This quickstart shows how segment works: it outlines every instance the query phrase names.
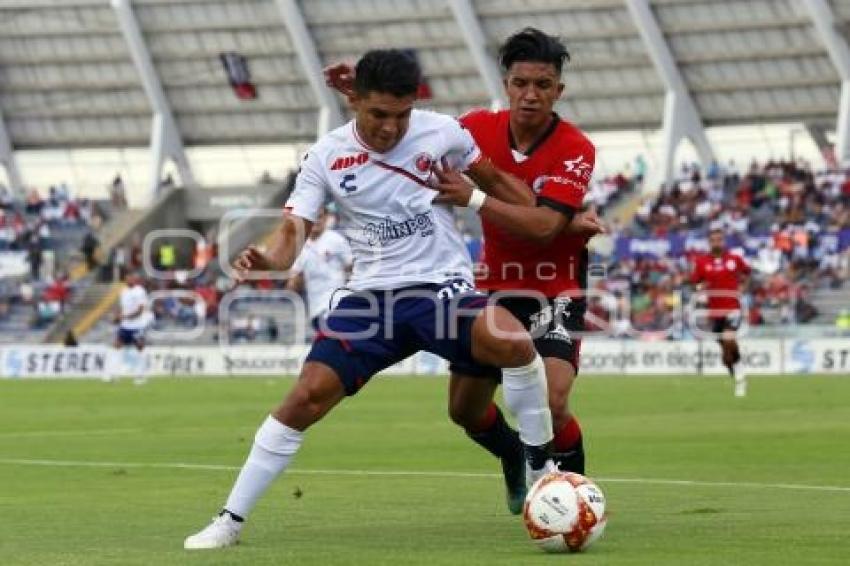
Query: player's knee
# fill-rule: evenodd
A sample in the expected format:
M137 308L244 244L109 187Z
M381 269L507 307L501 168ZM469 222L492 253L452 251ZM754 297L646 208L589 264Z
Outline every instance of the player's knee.
M552 416L553 424L556 430L569 420L569 413L567 404L568 400L568 389L550 384L548 394L549 408Z
M479 419L478 415L474 415L466 403L460 400L451 399L449 402L448 410L450 419L457 425L462 428L467 429L473 428Z
M329 388L327 383L318 379L312 379L303 374L295 387L291 390L283 405L275 412L275 416L282 422L299 430L303 430L322 418L335 404L342 393L338 393L335 389Z

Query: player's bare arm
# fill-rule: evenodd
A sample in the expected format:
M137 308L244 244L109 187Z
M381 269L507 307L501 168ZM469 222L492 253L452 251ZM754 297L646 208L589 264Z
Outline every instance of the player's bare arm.
M238 281L244 281L251 272L284 271L290 269L301 250L306 238L312 228L312 221L290 214L286 214L283 221L274 234L267 251L263 252L254 245L248 246L234 261L233 266L237 273Z
M483 158L472 165L466 173L485 194L507 203L529 206L535 206L535 197L530 188L520 179L495 167L489 159Z
M526 238L540 244L548 244L569 225L577 219L579 223L574 228L576 232L589 236L605 232L604 227L594 213L583 215L568 215L548 207L542 206L511 204L488 195L480 211L483 217L521 237ZM441 194L441 200L459 206L468 206L474 189L459 172L446 168L437 167L434 172L439 182L435 187Z
M303 273L297 273L288 279L286 285L286 290L297 292L301 292L305 287L304 278Z

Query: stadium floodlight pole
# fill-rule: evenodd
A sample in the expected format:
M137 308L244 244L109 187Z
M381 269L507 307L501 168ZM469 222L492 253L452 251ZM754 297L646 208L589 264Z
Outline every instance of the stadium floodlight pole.
M845 37L840 34L837 28L839 23L827 0L804 0L804 4L808 10L815 28L833 64L836 68L842 82L840 104L837 126L836 158L839 164L850 165L850 47Z
M298 4L297 0L276 0L276 4L286 26L289 36L308 81L319 103L319 117L317 127L317 138L343 123L343 114L337 99L331 90L325 83L321 63L315 43Z
M0 164L5 168L10 187L14 193L22 196L24 192L23 180L16 159L12 142L5 125L5 121L1 110L0 113Z
M648 0L625 0L630 12L652 60L665 85L666 90L663 126L664 153L662 164L663 181L667 183L673 180L675 165L674 161L676 150L683 139L689 139L694 145L704 167L708 166L714 159L715 154L707 137L702 119L658 24Z
M448 0L460 30L469 49L491 99L491 105L493 109L506 108L507 100L504 90L501 73L498 66L486 49L486 39L483 29L471 3L469 0Z
M175 163L184 186L194 186L195 182L178 127L169 103L152 61L151 55L133 11L131 0L111 0L111 4L115 12L124 38L141 79L144 90L153 109L151 140L151 177L149 181L149 194L151 198L155 197L159 189L161 173L167 158L171 158Z

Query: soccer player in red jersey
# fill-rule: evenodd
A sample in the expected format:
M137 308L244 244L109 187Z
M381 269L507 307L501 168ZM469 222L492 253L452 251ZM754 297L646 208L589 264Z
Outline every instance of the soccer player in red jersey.
M476 282L479 287L501 295L511 293L497 300L528 327L546 366L550 407L554 422L553 458L561 469L584 473L584 453L581 429L577 420L569 411L568 398L579 368L580 337L574 335L584 330L585 298L587 267L587 234L576 233L577 227L570 222L579 213L595 164L595 147L577 127L559 117L552 109L564 90L561 73L564 62L569 58L566 48L558 39L533 28L527 28L511 36L500 48L500 62L505 73L504 82L510 108L499 112L473 110L459 119L472 134L482 151L498 168L523 180L532 190L525 205L537 205L531 211L488 197L480 210L484 234L483 268ZM439 188L445 195L453 192L450 181ZM542 302L528 291L546 299Z
M709 236L710 253L696 257L690 281L707 294L709 315L712 325L712 331L718 338L722 352L722 360L734 381L736 397L746 396L746 377L743 369L740 365L741 356L736 337L742 318L741 305L738 297L740 288L745 285L751 269L742 257L725 250L725 236L722 229L715 228L710 231Z
M531 332L546 367L550 408L554 423L553 458L561 469L584 473L584 455L581 428L566 406L578 368L579 338L571 334L583 330L585 303L583 295L587 269L586 239L603 228L594 213L579 213L595 162L595 147L577 127L561 119L552 109L564 90L560 73L569 53L558 39L529 27L509 38L499 50L510 109L498 112L474 110L458 119L474 137L483 153L498 169L522 180L531 190L519 195L483 195L472 199L473 189L457 172L437 170L438 188L446 200L460 206L474 206L480 211L484 232L484 269L476 283L481 288L511 296L497 299ZM508 491L508 504L512 512L520 512L525 492L522 465L522 446L514 430L508 426L497 406L491 402L497 382L453 374L450 384L450 416L475 441L501 460ZM344 92L351 77L351 67L341 64L325 69L327 84Z

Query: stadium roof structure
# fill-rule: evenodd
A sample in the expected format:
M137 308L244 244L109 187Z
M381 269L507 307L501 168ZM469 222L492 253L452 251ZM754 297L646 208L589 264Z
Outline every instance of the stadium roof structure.
M7 167L12 185L17 184L14 149L152 146L156 172L165 158L173 158L186 183L192 176L182 148L186 145L306 142L346 117L341 99L322 84L320 66L343 59L352 60L370 47L414 48L428 76L433 97L425 106L456 115L472 107L504 103L495 55L498 43L523 26L532 25L565 38L574 58L565 71L568 92L556 110L587 130L664 129L669 162L664 167L672 171L672 154L682 137L691 139L704 161L713 155L703 130L705 126L794 121L838 131L838 157L850 159L850 0L413 0L0 0L0 161ZM231 89L219 56L228 51L244 56L259 94L255 100L239 100Z

